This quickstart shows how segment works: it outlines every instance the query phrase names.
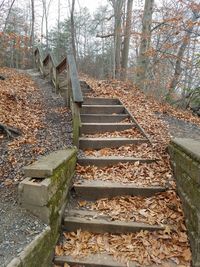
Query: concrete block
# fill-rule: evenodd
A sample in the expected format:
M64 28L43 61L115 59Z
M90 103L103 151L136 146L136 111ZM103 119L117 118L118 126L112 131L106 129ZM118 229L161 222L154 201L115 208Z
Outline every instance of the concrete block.
M34 181L34 179L29 177L27 178L25 178L19 185L18 189L19 203L26 203L32 205L43 206L47 205L47 204L54 193L55 193L56 189L55 187L54 191L51 185L51 179L49 178L47 178L41 181Z
M46 224L49 224L50 223L51 207L43 206L45 207L33 205L26 203L22 202L24 203L21 203L21 206L30 212L34 215L41 219L42 222Z
M75 148L71 148L69 149L56 151L51 153L48 155L43 157L34 163L30 165L23 168L24 174L27 177L41 178L45 178L50 176L54 174L53 173L59 166L65 162L67 162L77 151L77 149Z

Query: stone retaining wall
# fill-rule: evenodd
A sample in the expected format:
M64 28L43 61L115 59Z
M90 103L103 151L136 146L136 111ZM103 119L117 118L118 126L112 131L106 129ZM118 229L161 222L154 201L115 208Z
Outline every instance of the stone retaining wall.
M200 142L192 139L181 138L177 138L171 141L169 146L169 150L176 180L178 192L182 201L185 215L186 219L186 223L189 235L192 252L193 266L200 267Z
M75 172L77 148L69 148L69 149L57 151L43 157L34 163L24 168L24 172L27 177L19 184L19 203L29 211L40 218L44 223L48 224L47 228L30 243L19 256L13 259L7 267L49 267L51 264L53 254L53 250L58 239L62 216L67 200L67 196L69 189L71 180Z

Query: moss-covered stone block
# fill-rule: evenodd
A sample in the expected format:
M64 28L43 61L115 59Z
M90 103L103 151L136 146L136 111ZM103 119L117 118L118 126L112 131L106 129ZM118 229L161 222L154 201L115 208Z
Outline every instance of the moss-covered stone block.
M59 153L54 152L50 155L46 156L33 164L27 169L28 173L39 174L47 175L47 173L51 174L49 177L40 179L36 178L32 178L28 177L21 182L18 189L19 193L19 201L22 206L40 218L44 223L49 224L56 220L59 211L63 205L65 203L71 180L74 174L76 163L77 158L76 156L77 150L75 147L65 150L59 151ZM52 159L56 159L56 162L49 164L54 160ZM39 165L39 172L35 169ZM48 163L45 162L47 159Z
M178 192L181 198L183 205L185 215L186 219L186 224L189 235L192 252L192 258L193 266L200 267L200 204L199 206L200 200L200 142L191 139L179 138L172 141L169 146L169 151L176 180Z

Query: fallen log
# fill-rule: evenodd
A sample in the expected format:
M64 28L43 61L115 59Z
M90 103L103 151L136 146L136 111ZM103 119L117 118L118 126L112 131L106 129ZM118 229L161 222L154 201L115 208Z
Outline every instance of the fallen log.
M17 136L21 135L21 134L20 130L14 128L1 123L0 124L0 131L2 131L7 134L8 137L13 138Z

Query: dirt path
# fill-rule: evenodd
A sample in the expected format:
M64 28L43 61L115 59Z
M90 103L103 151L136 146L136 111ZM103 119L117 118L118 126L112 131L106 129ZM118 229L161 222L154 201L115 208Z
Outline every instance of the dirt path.
M5 137L0 142L0 154L1 152L0 166L2 174L0 178L0 249L0 266L6 266L17 254L21 252L26 245L31 242L35 235L41 232L45 227L36 217L32 216L18 206L17 201L17 186L19 181L23 179L21 168L39 157L52 151L71 145L71 113L64 107L64 103L61 97L53 93L51 85L32 71L28 71L28 72L36 82L38 86L38 90L36 94L32 95L29 101L32 102L42 101L45 113L43 116L43 121L41 121L46 127L37 130L37 143L33 145L31 144L24 144L17 149L11 150L11 155L16 159L16 163L13 165L8 161L9 140Z

